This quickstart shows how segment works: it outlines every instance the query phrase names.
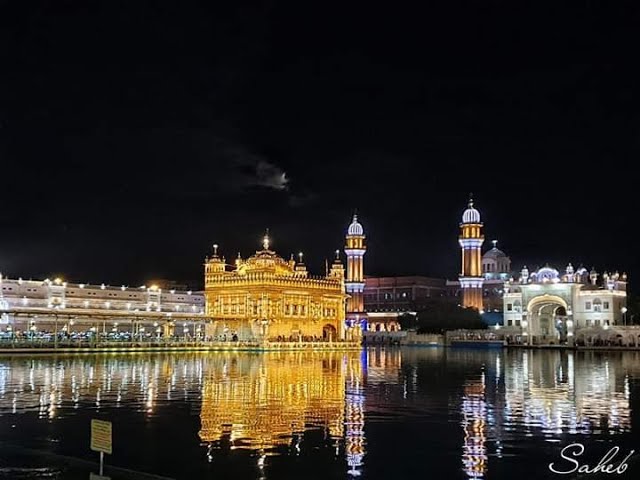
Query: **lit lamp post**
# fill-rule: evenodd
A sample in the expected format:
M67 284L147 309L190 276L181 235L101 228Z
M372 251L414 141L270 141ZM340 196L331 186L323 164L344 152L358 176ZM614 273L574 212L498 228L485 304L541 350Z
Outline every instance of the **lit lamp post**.
M137 308L135 309L134 310L134 317L132 320L132 322L131 341L135 341L136 330L138 325L138 317L139 309Z
M57 349L58 345L58 315L57 310L54 314L54 349ZM56 310L61 306L57 305L56 305Z
M525 344L529 345L529 334L527 330L528 325L528 321L523 319L521 323L523 331L523 334L525 338Z
M623 306L621 309L621 311L623 318L623 325L627 326L626 325L626 314L628 310L627 307Z
M568 320L566 321L567 329L567 342L569 345L573 345L573 338L572 338L574 334L573 327L573 322L572 320Z
M29 330L30 340L33 341L33 338L37 329L35 323L35 319L30 321L30 325Z

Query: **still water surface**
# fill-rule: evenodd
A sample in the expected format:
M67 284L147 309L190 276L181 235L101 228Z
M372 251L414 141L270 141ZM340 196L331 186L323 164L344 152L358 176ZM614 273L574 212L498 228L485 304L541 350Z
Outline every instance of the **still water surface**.
M106 462L119 466L178 479L221 478L277 479L282 478L469 478L508 479L574 478L550 473L548 463L560 460L561 448L576 441L585 444L584 462L595 464L611 446L640 450L636 410L639 405L640 354L633 352L583 352L417 348L368 349L360 353L270 353L148 354L0 358L0 443L94 460L98 455L89 450L90 419L99 418L113 421L114 451ZM17 457L14 449L0 457L0 478L49 478L89 478L70 469L60 468L49 457L33 460ZM625 475L609 475L616 478L638 478L640 463L632 457ZM17 469L35 465L43 470Z

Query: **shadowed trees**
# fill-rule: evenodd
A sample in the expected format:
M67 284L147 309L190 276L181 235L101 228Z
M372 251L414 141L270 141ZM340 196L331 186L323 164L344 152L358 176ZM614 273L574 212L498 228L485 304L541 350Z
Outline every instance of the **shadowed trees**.
M449 330L466 329L486 329L487 325L481 318L479 313L474 309L460 307L453 303L434 300L428 304L415 315L409 314L401 314L398 319L402 329L407 330L411 329L415 330L419 333L442 333Z

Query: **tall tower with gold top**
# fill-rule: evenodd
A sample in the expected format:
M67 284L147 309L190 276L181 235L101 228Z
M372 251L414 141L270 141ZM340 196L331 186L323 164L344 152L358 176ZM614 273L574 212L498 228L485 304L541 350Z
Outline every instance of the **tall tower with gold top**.
M349 226L346 237L345 253L347 257L347 267L345 287L346 291L349 296L347 300L347 318L351 325L360 320L365 320L364 301L364 297L363 293L364 289L363 258L366 251L364 230L362 226L358 221L357 215L354 214L352 222Z
M479 211L474 208L473 198L470 197L468 207L463 214L460 229L459 243L462 251L462 264L461 273L459 277L460 284L462 291L462 306L475 308L480 312L483 308L483 292L482 259L481 249L484 241L484 236L482 232L483 223L482 225Z

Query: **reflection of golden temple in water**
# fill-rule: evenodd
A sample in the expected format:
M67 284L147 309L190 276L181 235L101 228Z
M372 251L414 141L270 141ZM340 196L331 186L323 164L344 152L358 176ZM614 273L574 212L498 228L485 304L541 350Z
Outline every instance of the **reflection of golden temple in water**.
M361 465L364 454L364 399L362 391L362 367L358 353L319 352L282 352L259 355L225 354L214 357L219 368L211 368L203 378L200 439L204 442L220 446L223 442L230 441L230 448L247 448L265 455L276 453L278 447L287 446L309 429L323 430L337 444L344 437L346 456L351 470Z

